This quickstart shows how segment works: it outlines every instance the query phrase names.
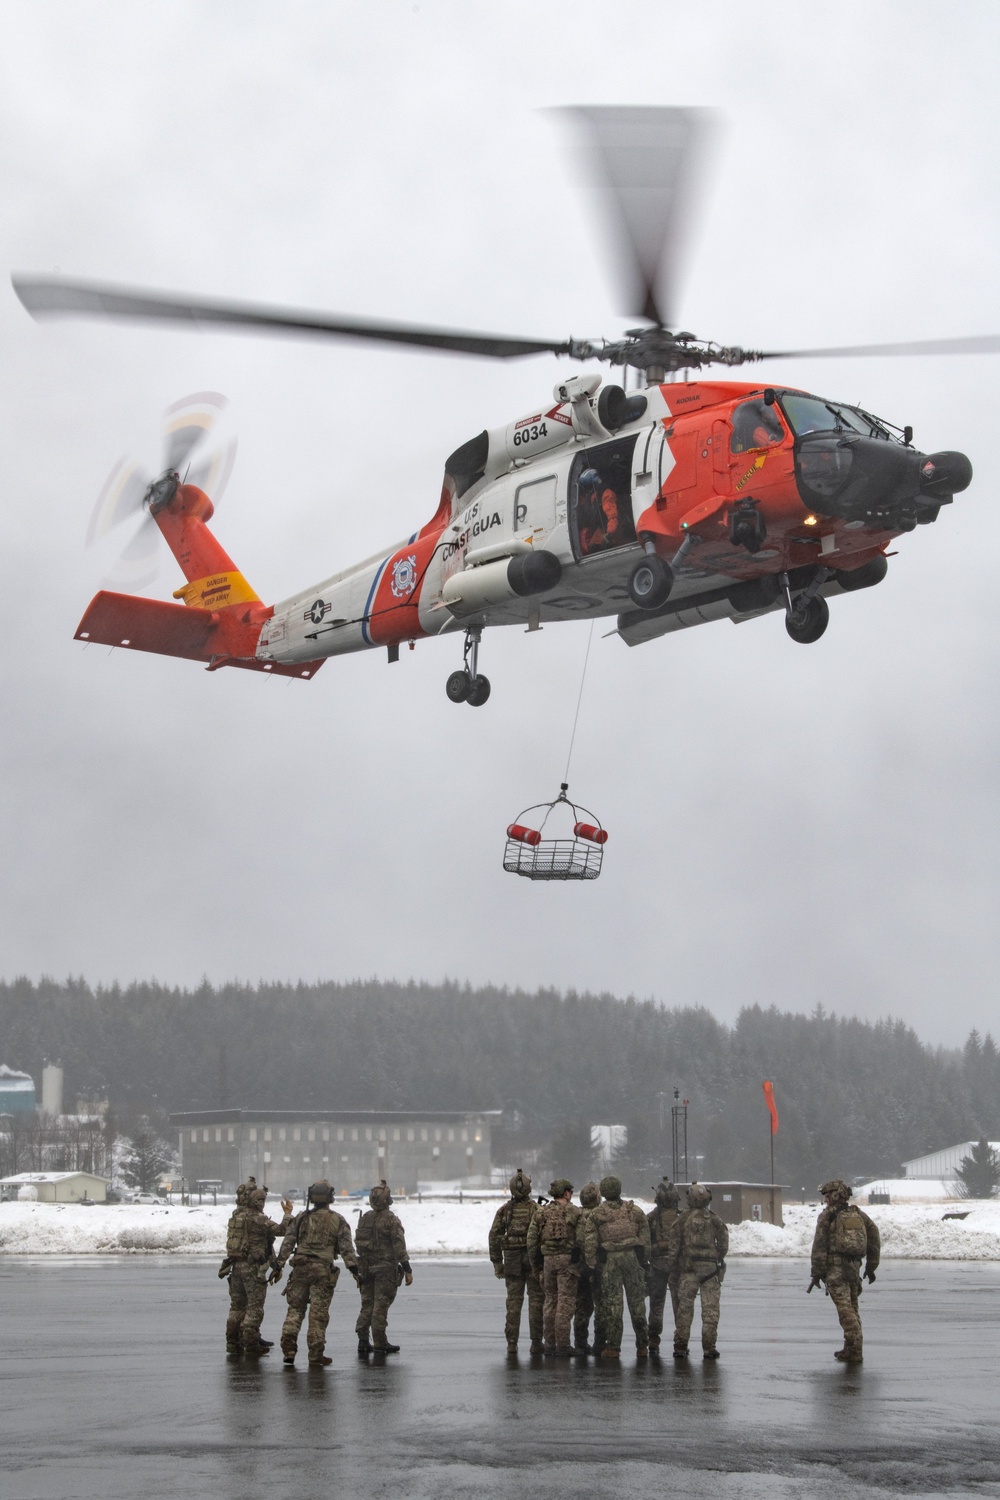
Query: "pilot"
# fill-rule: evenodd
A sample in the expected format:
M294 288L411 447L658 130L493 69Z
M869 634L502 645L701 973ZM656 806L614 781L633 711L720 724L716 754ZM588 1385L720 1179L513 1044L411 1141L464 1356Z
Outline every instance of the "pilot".
M782 440L783 432L780 423L771 410L761 401L750 401L739 406L733 414L731 452L738 453L769 447Z

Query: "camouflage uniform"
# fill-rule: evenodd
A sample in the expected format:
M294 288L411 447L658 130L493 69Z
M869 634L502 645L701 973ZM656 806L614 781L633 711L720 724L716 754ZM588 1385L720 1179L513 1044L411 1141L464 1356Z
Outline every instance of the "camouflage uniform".
M694 1183L688 1193L689 1208L679 1216L669 1232L667 1256L670 1274L677 1277L677 1311L675 1317L674 1358L686 1360L695 1302L701 1298L702 1345L705 1358L718 1359L716 1343L720 1311L721 1285L725 1272L724 1259L729 1247L729 1235L725 1222L708 1207L711 1200L711 1191L702 1184Z
M649 1225L643 1212L630 1201L621 1201L621 1182L616 1176L602 1178L600 1188L604 1201L592 1211L584 1229L584 1254L586 1266L592 1272L600 1267L596 1322L603 1345L601 1358L617 1358L620 1354L623 1329L623 1291L627 1301L639 1358L648 1355L648 1329L645 1306L645 1289L643 1269L647 1262L650 1245Z
M679 1193L665 1177L655 1190L656 1207L647 1216L651 1239L650 1262L646 1277L649 1296L649 1321L650 1351L659 1350L663 1329L665 1300L669 1289L674 1320L677 1316L679 1272L670 1266L668 1255L668 1238L670 1230L678 1217Z
M812 1286L825 1282L827 1292L835 1304L844 1335L844 1347L834 1356L848 1363L861 1363L863 1359L863 1339L858 1300L862 1290L861 1260L865 1260L864 1276L873 1283L880 1258L880 1234L874 1222L855 1205L849 1203L851 1189L841 1180L832 1180L821 1187L820 1192L828 1201L818 1218L811 1255Z
M398 1346L389 1344L386 1335L388 1310L396 1296L398 1287L405 1277L407 1286L412 1284L412 1272L408 1257L403 1227L398 1217L391 1210L392 1197L387 1182L383 1181L369 1193L371 1209L360 1217L355 1236L361 1296L361 1309L356 1325L360 1353L370 1353L369 1332L372 1336L375 1351L398 1352Z
M308 1306L309 1312L307 1339L309 1364L317 1365L332 1363L324 1354L330 1304L340 1272L334 1263L338 1253L353 1276L357 1274L357 1266L349 1223L329 1207L334 1192L329 1182L318 1182L309 1187L309 1198L314 1205L295 1217L286 1231L276 1276L280 1276L284 1263L293 1252L292 1271L284 1292L289 1307L281 1332L281 1347L286 1363L293 1364L297 1348L297 1337Z
M508 1353L516 1353L524 1297L527 1292L531 1354L541 1354L543 1346L543 1291L541 1279L528 1260L527 1251L528 1230L538 1209L530 1197L531 1179L519 1169L509 1182L512 1198L502 1205L495 1216L489 1235L489 1254L496 1276L506 1282L507 1302L505 1329Z
M260 1355L272 1346L260 1336L267 1285L267 1269L276 1265L273 1248L275 1238L284 1234L289 1221L287 1213L278 1224L262 1212L266 1199L266 1189L258 1188L253 1177L237 1188L237 1208L231 1216L227 1229L227 1254L219 1272L220 1279L228 1276L230 1307L226 1328L226 1352Z
M580 1190L581 1215L577 1225L577 1245L580 1252L577 1300L574 1318L574 1342L577 1353L600 1353L603 1345L596 1320L593 1346L588 1341L590 1319L595 1315L595 1289L599 1282L599 1268L592 1271L586 1265L584 1254L584 1245L587 1223L593 1210L600 1202L600 1189L596 1183L590 1181Z
M567 1179L558 1179L550 1185L551 1202L536 1213L529 1226L526 1249L529 1261L535 1268L541 1270L544 1294L543 1325L546 1352L564 1356L570 1353L570 1330L576 1308L580 1253L575 1240L581 1210L564 1198L573 1190Z

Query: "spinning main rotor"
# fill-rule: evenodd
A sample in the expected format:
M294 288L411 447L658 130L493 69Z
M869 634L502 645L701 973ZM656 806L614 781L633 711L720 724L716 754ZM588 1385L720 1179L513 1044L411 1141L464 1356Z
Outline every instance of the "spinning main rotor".
M677 371L720 365L732 368L766 359L1000 353L1000 335L814 349L752 350L700 340L689 332L675 332L674 306L685 244L692 226L695 185L715 121L711 112L697 109L632 106L589 106L567 110L587 144L594 174L603 192L606 213L620 243L625 307L648 322L614 341L571 338L552 341L361 319L223 300L182 296L55 277L12 276L15 292L33 317L80 315L127 321L151 321L305 334L336 339L377 341L500 359L548 353L585 361L594 360L641 370L650 385Z

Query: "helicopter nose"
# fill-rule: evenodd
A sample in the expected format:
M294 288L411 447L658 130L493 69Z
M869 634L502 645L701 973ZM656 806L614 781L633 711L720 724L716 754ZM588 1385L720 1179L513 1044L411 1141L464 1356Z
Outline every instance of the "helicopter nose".
M805 436L800 442L796 456L796 473L800 497L805 505L819 514L897 529L910 529L926 510L928 519L933 519L939 506L970 484L973 467L963 453L946 452L929 455L884 439L830 433Z
M954 495L967 489L973 477L972 465L967 456L957 451L942 451L926 457L920 468L921 484L921 493L936 502L946 501Z

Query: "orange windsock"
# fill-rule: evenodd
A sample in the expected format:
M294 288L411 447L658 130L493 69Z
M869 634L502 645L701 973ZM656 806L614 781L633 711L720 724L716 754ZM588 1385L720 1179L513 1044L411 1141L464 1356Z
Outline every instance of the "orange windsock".
M778 1113L774 1097L773 1084L769 1081L764 1081L763 1086L766 1105L771 1118L771 1132L772 1136L776 1134L778 1130Z

